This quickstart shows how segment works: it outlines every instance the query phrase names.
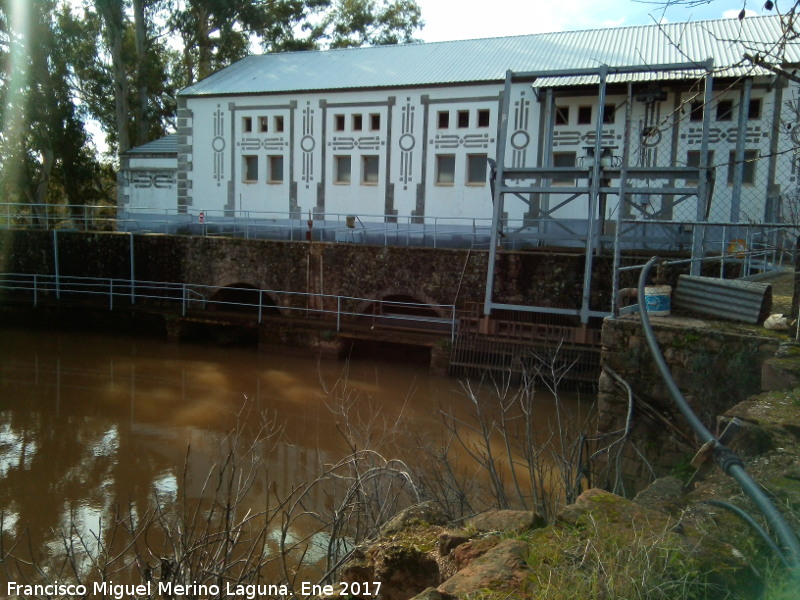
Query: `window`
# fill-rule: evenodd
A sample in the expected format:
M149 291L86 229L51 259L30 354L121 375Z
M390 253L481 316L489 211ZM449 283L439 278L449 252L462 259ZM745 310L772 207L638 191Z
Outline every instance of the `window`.
M580 106L578 109L578 124L592 124L592 106Z
M361 131L363 127L363 116L360 114L352 114L352 130L357 131Z
M435 182L439 185L453 185L455 180L455 155L436 155L436 167Z
M701 152L696 150L687 151L686 165L687 167L698 168L700 167ZM714 165L714 150L709 150L707 155L708 157L706 166L711 167ZM698 182L697 178L693 177L687 177L685 180L687 185L693 184L697 184Z
M751 185L755 184L756 167L758 156L758 150L745 150L742 164L743 168L742 173L742 185ZM729 158L727 181L728 185L733 185L736 170L735 151L730 151Z
M761 113L762 103L760 98L755 98L750 100L748 108L748 120L757 120L761 118Z
M465 110L458 110L457 113L457 118L458 128L469 128L469 111Z
M260 116L262 117L259 117L259 131L263 133L268 131L268 117L264 116Z
M284 117L279 115L274 117L273 132L284 132Z
M380 130L381 126L381 115L376 113L370 115L370 130L375 131Z
M694 101L691 103L690 114L690 122L701 122L703 119L703 101Z
M335 114L334 117L334 127L335 131L345 131L345 115L341 114Z
M268 156L268 166L269 170L268 177L268 183L282 183L284 180L284 159L282 155Z
M467 185L485 185L487 176L487 155L484 154L467 155Z
M576 159L577 155L576 152L553 152L553 167L576 167ZM553 177L552 182L554 184L562 184L574 185L575 181L574 177L564 175L562 176Z
M615 113L616 107L612 104L608 104L603 106L602 122L605 124L615 124Z
M242 126L243 132L247 133L252 132L253 128L253 122L252 117L243 117L242 120Z
M243 181L250 183L258 181L258 157L253 155L243 156Z
M437 125L439 129L445 129L449 128L449 111L439 111L437 114Z
M480 128L485 128L490 126L490 110L486 109L480 109L477 113L477 126Z
M334 156L334 182L338 184L347 184L351 183L351 156Z
M379 157L377 156L368 155L362 157L362 177L361 181L362 185L377 185L379 178Z
M555 106L555 125L569 125L569 112L570 110L568 106Z
M722 100L717 103L716 114L716 121L728 121L732 120L733 112L733 100Z

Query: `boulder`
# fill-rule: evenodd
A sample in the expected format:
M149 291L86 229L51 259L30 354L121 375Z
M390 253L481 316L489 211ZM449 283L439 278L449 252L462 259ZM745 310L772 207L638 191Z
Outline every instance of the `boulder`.
M657 479L635 496L634 501L641 506L652 510L656 510L673 515L677 514L684 505L685 501L686 492L684 483L676 477L669 476Z
M455 548L453 555L456 569L461 569L467 566L485 554L499 543L500 539L500 535L493 535L471 540Z
M382 527L380 531L380 536L387 536L416 525L443 525L447 524L448 520L445 514L432 502L427 502L409 507L400 512Z
M342 570L341 579L346 582L363 582L382 581L378 600L407 600L431 588L438 586L444 578L443 573L447 570L437 551L440 536L443 532L443 524L447 522L444 514L432 503L423 503L401 511L382 528L378 539L353 553L353 557Z
M410 600L455 600L455 597L448 594L445 594L439 591L435 588L431 587L432 588L428 588L421 593L414 597Z
M459 532L446 531L440 534L438 542L438 547L439 555L444 557L449 556L454 549L470 541L470 537L463 533Z
M439 592L456 596L463 596L479 590L489 590L501 592L513 592L520 589L529 575L529 568L526 561L526 557L528 553L528 544L524 541L513 539L506 539L501 541L494 547L462 569L457 572L437 588Z
M545 522L544 518L532 511L512 510L492 510L475 516L467 521L467 527L480 532L502 531L507 532L519 533L544 526Z
M382 583L378 597L381 600L407 600L421 593L428 588L438 586L441 581L439 565L426 545L418 545L415 540L394 538L377 542L368 548L363 559L348 564L343 570L341 576L343 582L363 582L378 581Z

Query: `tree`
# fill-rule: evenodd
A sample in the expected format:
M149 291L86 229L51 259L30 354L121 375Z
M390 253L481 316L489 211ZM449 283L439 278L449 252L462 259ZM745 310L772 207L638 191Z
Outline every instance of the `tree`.
M186 84L208 76L215 70L243 57L249 52L249 37L265 27L270 19L271 5L259 0L187 0L182 8L173 13L170 24L182 39L184 50ZM278 12L282 14L287 2L277 2ZM301 7L304 3L291 1L287 3ZM288 14L294 15L293 10Z
M327 14L323 22L321 38L329 40L330 47L337 48L406 43L417 41L413 36L415 31L423 26L420 9L414 0L397 0L391 1L383 0L379 3L375 0L339 0Z
M779 15L781 22L781 33L778 38L767 43L752 44L747 40L736 40L748 47L741 60L764 68L796 82L800 82L795 66L786 64L786 49L789 44L796 43L800 37L800 26L798 22L800 3L796 2L789 3L789 7L784 10L785 5L780 6L774 0L764 0L763 9L766 13ZM667 10L674 8L692 8L714 4L719 5L732 11L738 10L737 17L740 22L756 14L750 7L745 0L665 0L652 2L660 7L657 12L663 17L667 17Z
M143 0L133 0L135 36L136 62L136 100L135 104L136 138L136 144L140 145L148 142L149 126L148 95L147 60L147 25Z
M123 152L133 145L140 145L164 135L174 118L175 106L175 76L174 64L178 62L176 51L170 48L166 32L155 25L166 20L165 12L169 7L166 0L94 0L83 6L81 16L72 26L76 40L70 47L77 49L70 59L75 71L75 86L81 102L86 105L88 113L100 124L107 135L106 142L113 152Z
M109 174L91 148L86 126L90 120L101 124L110 151L115 154L164 135L174 121L176 91L247 55L256 43L268 52L408 42L414 41L413 34L423 26L416 0L84 0L80 6L73 0L0 1L0 99L2 114L0 133L0 189L3 199L25 203L40 221L47 204L65 203L74 208L106 195L105 182Z
M90 151L81 108L76 102L70 82L71 67L64 49L65 36L62 27L66 8L59 11L55 0L38 0L27 4L11 3L19 12L12 14L5 2L0 7L3 23L16 23L7 29L6 45L8 49L2 67L2 150L2 165L0 172L4 200L27 204L34 221L42 222L48 205L66 200L67 205L73 208L86 202L85 190L96 185L100 173L96 159Z
M129 90L129 84L125 66L125 57L123 53L123 44L126 26L124 11L123 0L95 0L95 5L104 22L104 37L108 48L111 54L114 91L117 139L119 153L124 152L130 148L130 141L128 129L130 110L128 102Z
M169 22L180 36L184 47L184 72L187 85L249 54L252 39L257 41L266 52L413 42L413 33L423 26L418 5L415 0L186 0L179 3Z

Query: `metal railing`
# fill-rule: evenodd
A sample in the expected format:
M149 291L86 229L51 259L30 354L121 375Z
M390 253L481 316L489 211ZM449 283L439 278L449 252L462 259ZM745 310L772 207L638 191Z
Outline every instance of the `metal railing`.
M49 230L109 231L238 237L248 239L271 239L291 241L313 241L366 243L387 246L391 245L437 247L488 247L492 223L492 217L411 216L374 214L316 213L306 219L297 213L266 211L236 211L234 216L223 210L193 208L191 213L175 209L153 208L131 209L97 205L76 206L69 209L65 206L7 203L0 203L0 228L29 228ZM520 229L525 225L521 221L508 223L507 227Z
M269 313L285 316L319 316L335 322L336 332L342 331L344 323L353 323L361 319L372 327L395 328L419 331L448 333L452 342L455 338L458 320L455 305L440 305L362 298L350 296L249 288L225 287L185 283L109 278L98 278L19 273L0 273L0 289L13 295L6 298L13 298L31 302L36 307L45 299L62 301L69 297L82 297L88 304L112 310L122 302L130 306L138 303L155 308L176 307L184 318L197 311L209 316L232 316L225 309L233 310L236 318L244 318L260 324Z
M104 205L85 205L68 208L63 205L0 203L0 229L19 228L53 230L110 231L208 236L221 236L255 239L357 243L387 246L413 246L437 248L489 248L492 230L492 217L413 216L406 215L318 213L306 219L297 213L268 211L236 211L235 216L224 210L192 208L192 213L166 208L120 208ZM703 252L716 254L733 239L740 239L750 249L773 250L771 264L784 259L787 251L794 252L794 245L787 238L798 232L798 225L790 223L731 223L628 218L620 220L620 235L600 235L600 244L607 249L617 244L623 249L650 249L661 252L687 250L692 247L696 228L723 233L705 236ZM527 217L523 219L502 218L498 224L503 247L510 250L543 246L582 247L586 237L586 220Z

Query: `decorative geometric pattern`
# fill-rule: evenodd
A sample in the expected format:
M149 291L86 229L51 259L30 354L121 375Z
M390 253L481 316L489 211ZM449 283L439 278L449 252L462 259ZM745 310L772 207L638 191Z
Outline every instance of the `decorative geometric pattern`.
M738 127L723 128L717 127L710 127L708 140L709 144L716 144L726 141L734 145L738 140ZM745 131L745 143L752 144L758 143L762 139L769 137L769 133L760 126L748 126ZM702 144L702 127L690 127L687 132L681 135L681 138L686 140L688 144Z
M494 143L494 139L490 138L489 134L469 134L462 136L455 134L436 134L434 138L431 142L434 146L436 150L449 149L457 149L461 147L469 149L484 149L488 148L490 143Z
M416 145L416 139L414 135L415 117L415 108L411 103L411 99L407 98L406 104L401 110L401 134L398 141L401 153L400 160L400 173L399 178L403 185L403 189L407 191L409 183L413 181L413 150Z
M553 146L591 146L595 145L596 135L595 130L587 131L559 131L554 131L553 138ZM616 140L620 140L622 136L616 134L615 130L603 130L601 137L601 145L612 145Z
M217 183L217 186L221 186L222 179L224 178L224 151L226 146L225 139L223 135L224 131L224 114L221 109L221 105L218 104L213 119L213 127L214 137L212 141L212 149L214 153L213 166L213 176Z
M300 143L300 147L303 152L301 172L301 178L308 190L312 181L314 181L314 171L315 167L314 158L314 150L316 146L314 121L315 119L315 112L311 105L309 100L302 113L302 137Z
M250 152L256 152L262 149L269 151L279 151L289 146L289 142L282 137L275 137L263 139L252 137L243 137L238 144L243 151Z
M335 136L329 144L334 151L346 151L359 150L374 151L385 145L385 142L381 140L380 136L349 137L345 136Z
M169 170L154 170L150 171L144 170L137 170L133 171L125 170L121 171L124 186L131 186L136 189L147 189L151 188L158 189L173 189L176 183L176 175L175 171Z
M510 142L512 149L512 159L511 163L513 167L522 167L526 165L527 154L527 150L531 140L530 136L528 132L530 116L530 101L525 97L524 92L520 92L520 99L514 103L514 131L510 137Z

